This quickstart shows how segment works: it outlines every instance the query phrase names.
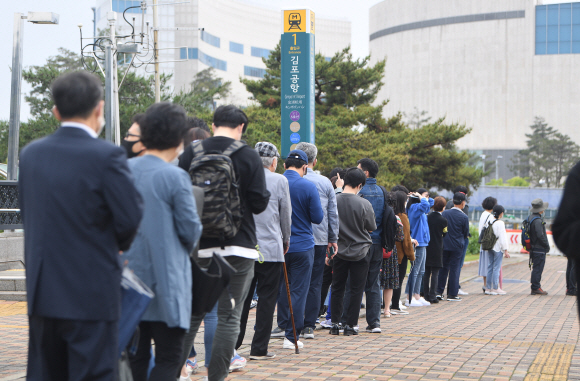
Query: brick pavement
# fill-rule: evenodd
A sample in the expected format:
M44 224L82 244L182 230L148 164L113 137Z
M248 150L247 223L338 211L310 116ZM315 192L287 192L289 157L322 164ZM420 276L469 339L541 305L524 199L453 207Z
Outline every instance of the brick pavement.
M542 286L551 293L546 297L529 295L529 271L526 261L518 263L514 258L511 265L504 267L505 289L509 295L501 296L486 296L481 293L481 282L470 280L462 284L462 288L471 294L458 303L444 302L428 307L412 308L410 315L382 319L383 334L362 333L356 337L332 336L325 330L317 330L315 340L304 340L305 347L298 356L291 350L281 350L282 341L272 339L270 349L278 355L273 361L249 361L244 371L232 373L230 379L248 380L253 379L269 380L296 379L327 380L443 380L580 380L580 346L578 342L579 327L574 297L564 297L566 258L548 257ZM24 303L0 302L0 381L19 378L25 369L26 356L27 322ZM462 270L462 280L468 279L477 274L477 265L469 265ZM239 352L243 355L249 355L249 347L245 344ZM252 335L250 319L246 343L250 343ZM527 281L522 283L512 283L509 279ZM362 318L359 325L364 328L367 324Z

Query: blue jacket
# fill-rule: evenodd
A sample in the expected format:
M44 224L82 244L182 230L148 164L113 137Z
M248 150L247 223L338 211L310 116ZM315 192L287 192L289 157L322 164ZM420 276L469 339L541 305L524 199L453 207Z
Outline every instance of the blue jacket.
M152 155L145 156L129 160L129 166L135 179L135 184L144 201L144 214L136 237L130 249L122 254L122 260L128 260L128 266L145 284L151 288L155 295L143 316L141 321L160 321L166 323L169 328L177 327L187 330L190 326L191 315L192 285L191 263L189 255L201 236L202 228L191 186L191 180L185 171Z
M427 215L434 203L434 199L421 198L420 203L417 203L410 206L408 210L408 214L412 238L418 240L418 247L424 247L428 246L430 239L430 234L427 219Z
M307 251L313 248L315 244L313 235L312 224L320 224L323 220L324 214L321 205L319 194L315 184L303 178L294 170L288 170L283 174L288 180L292 209L292 219L290 245L289 253Z
M383 214L384 210L384 194L381 188L377 184L376 178L367 178L366 183L358 194L370 202L372 206L374 211L376 224L377 228L370 234L373 244L381 244L381 236L383 228L382 223Z
M464 247L465 241L469 234L469 220L466 214L456 208L446 210L441 214L448 220L448 232L443 241L443 249L446 251L462 251Z

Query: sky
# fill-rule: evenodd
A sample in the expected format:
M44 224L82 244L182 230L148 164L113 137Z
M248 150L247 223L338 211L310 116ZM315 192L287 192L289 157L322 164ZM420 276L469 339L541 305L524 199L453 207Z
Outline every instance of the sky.
M80 52L80 41L78 24L83 24L84 37L92 35L92 24L93 14L91 7L96 5L96 0L18 0L16 1L3 1L3 11L0 19L0 84L0 120L8 120L10 111L11 77L14 13L20 12L25 14L29 11L46 12L53 12L60 15L59 25L37 25L25 22L23 28L23 68L36 65L43 65L49 57L57 54L60 46L76 52ZM353 9L351 0L238 0L246 3L276 10L286 9L309 8L315 12L317 17L347 20L352 22L352 42L353 54L357 57L362 57L368 54L368 14L369 8L381 0L357 0L357 7ZM29 108L23 97L31 88L23 80L22 85L21 120L26 121L30 115Z

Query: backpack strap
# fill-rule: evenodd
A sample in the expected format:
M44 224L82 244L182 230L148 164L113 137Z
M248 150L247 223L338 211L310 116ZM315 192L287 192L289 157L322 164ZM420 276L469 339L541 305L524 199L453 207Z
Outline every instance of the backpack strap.
M205 150L203 147L202 142L201 140L194 143L192 143L194 157L200 156L205 154Z
M223 155L225 155L229 157L240 149L244 147L246 144L240 141L236 140L227 148L223 151Z

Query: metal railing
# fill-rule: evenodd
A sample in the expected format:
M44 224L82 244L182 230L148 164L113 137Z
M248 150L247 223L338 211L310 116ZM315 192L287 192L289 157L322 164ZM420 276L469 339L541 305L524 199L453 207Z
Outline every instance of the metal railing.
M0 230L5 230L22 229L23 227L19 204L18 181L0 181Z

